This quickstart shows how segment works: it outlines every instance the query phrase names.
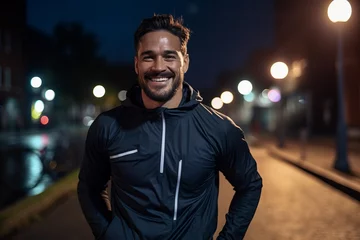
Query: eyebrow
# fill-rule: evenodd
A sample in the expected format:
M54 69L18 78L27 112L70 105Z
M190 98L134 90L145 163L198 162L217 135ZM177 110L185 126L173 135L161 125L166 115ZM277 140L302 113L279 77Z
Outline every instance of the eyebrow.
M165 55L172 54L178 55L177 51L173 50L165 50L164 53ZM140 56L149 55L153 55L154 53L154 51L148 50L149 51L145 51L140 54Z

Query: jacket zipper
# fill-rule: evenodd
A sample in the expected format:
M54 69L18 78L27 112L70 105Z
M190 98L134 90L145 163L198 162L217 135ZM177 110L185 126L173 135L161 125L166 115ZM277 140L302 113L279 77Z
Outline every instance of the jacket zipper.
M175 196L174 211L174 215L173 220L176 221L177 219L178 206L179 194L180 184L182 168L182 160L180 160L179 163L177 179L177 182Z
M165 139L166 127L164 114L163 112L161 113L162 119L162 136L161 147L161 151L160 168L160 173L163 173L164 167L164 163L165 147Z

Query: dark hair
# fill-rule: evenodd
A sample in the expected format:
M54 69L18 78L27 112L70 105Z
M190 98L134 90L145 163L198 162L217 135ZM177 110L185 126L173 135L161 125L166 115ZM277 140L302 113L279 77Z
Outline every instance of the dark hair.
M183 25L183 18L178 19L174 19L173 15L168 14L164 14L160 15L154 14L154 16L143 20L137 29L134 35L134 41L135 51L137 52L139 44L141 37L150 32L160 30L164 30L168 31L174 35L179 37L181 45L181 51L184 56L187 51L187 44L190 37L190 30Z

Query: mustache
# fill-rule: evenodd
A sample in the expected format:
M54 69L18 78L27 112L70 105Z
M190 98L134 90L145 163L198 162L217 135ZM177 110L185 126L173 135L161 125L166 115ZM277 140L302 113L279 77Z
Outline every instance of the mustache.
M146 78L151 78L155 77L162 78L162 77L166 78L170 78L174 76L175 75L170 72L147 72L149 73L145 73L144 76Z

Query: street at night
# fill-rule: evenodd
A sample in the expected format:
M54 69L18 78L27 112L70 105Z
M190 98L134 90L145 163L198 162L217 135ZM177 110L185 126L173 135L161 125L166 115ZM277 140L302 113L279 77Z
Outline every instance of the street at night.
M259 170L262 174L264 181L263 192L258 209L246 235L245 240L302 240L306 239L347 240L356 240L360 238L360 205L358 201L333 188L320 180L288 164L273 158L268 155L265 147L257 147L252 149L253 155L257 159ZM74 196L45 217L39 222L35 223L14 238L14 240L33 239L52 239L56 240L67 239L92 239L91 231L81 213L77 198ZM227 211L234 192L229 184L221 174L219 205L218 232L223 225L225 220L224 216Z
M168 240L360 240L360 14L360 0L303 0L156 1L36 0L0 1L0 239L31 240L35 239Z

